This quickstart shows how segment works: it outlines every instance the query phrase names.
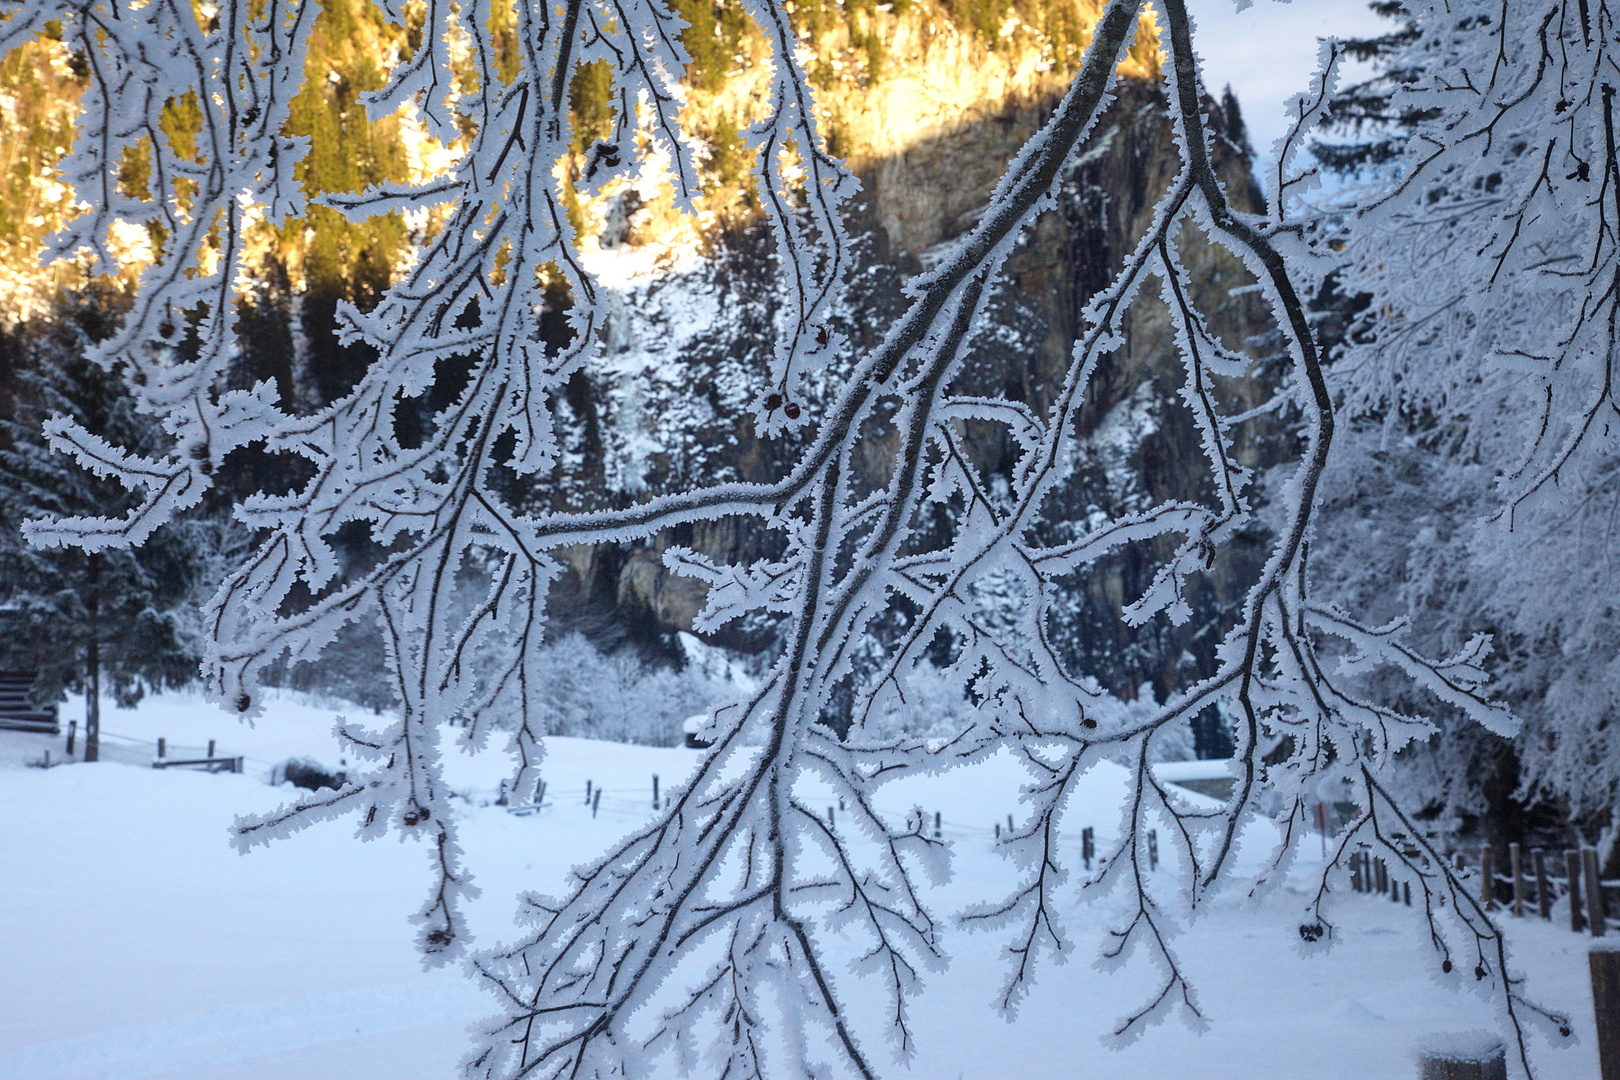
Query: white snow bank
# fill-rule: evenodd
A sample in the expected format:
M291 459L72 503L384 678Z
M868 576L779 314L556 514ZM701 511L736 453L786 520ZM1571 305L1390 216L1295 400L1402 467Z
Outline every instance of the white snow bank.
M1414 1045L1414 1054L1451 1062L1482 1062L1497 1055L1504 1053L1505 1045L1500 1037L1485 1030L1475 1029L1462 1032L1434 1033L1423 1036Z
M1238 775L1231 759L1208 759L1187 761L1162 762L1152 766L1155 776L1163 782L1175 783L1190 780L1218 780L1231 779Z
M313 828L285 842L238 857L225 842L234 815L267 811L293 795L249 775L213 775L109 764L0 771L5 886L0 902L0 1077L33 1080L451 1080L467 1047L466 1024L496 1009L459 971L421 971L407 920L428 889L427 854L416 842L355 842L350 821ZM1043 962L1015 1025L990 1008L1005 970L1004 936L964 930L951 916L1013 882L1015 870L995 847L994 827L1019 814L1024 771L1006 754L977 767L886 786L876 800L884 815L937 812L954 850L954 879L928 894L941 916L941 943L955 960L912 1005L920 1052L909 1068L877 1055L884 1080L1071 1080L1187 1076L1205 1080L1412 1080L1411 1046L1428 1032L1497 1028L1490 1003L1439 987L1417 912L1375 897L1348 896L1340 947L1325 955L1299 955L1303 888L1283 887L1255 907L1236 887L1173 941L1212 1027L1201 1037L1170 1023L1119 1053L1100 1046L1112 1023L1154 991L1157 968L1142 959L1109 976L1083 963ZM542 767L548 783L545 807L521 816L487 804L507 767L502 754L446 754L451 786L469 796L456 812L468 863L485 893L467 914L483 946L510 937L517 891L559 889L568 870L652 815L651 775L659 773L661 795L691 772L701 752L554 738ZM254 729L242 727L195 699L163 697L105 717L109 729L126 735L221 742L221 748L269 762L289 755L335 758L330 709L280 699ZM1542 1080L1577 1080L1597 1074L1586 958L1589 939L1536 919L1509 920L1514 966L1525 970L1533 997L1573 1013L1580 1044L1568 1052L1535 1051ZM1092 961L1119 912L1116 898L1078 899L1078 832L1094 826L1101 852L1118 828L1124 771L1106 763L1086 774L1065 818L1062 956ZM880 1046L862 988L838 965L851 1014ZM1161 866L1150 882L1167 897L1177 884L1172 847L1160 829ZM1276 834L1262 822L1246 845L1241 864L1256 866ZM605 792L596 817L584 801L585 780ZM1314 862L1316 844L1305 844L1301 864Z

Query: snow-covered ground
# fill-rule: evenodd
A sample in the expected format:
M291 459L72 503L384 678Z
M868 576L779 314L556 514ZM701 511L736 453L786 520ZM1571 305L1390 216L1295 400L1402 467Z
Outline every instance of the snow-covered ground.
M117 762L44 769L23 767L49 750L60 759L62 739L0 733L0 1077L53 1080L153 1077L223 1080L450 1080L467 1045L466 1026L494 1008L457 970L421 971L406 920L426 887L427 856L411 842L357 843L344 824L323 826L242 857L226 846L233 816L269 810L291 795L266 783L274 763L298 755L337 765L332 709L283 698L253 730L181 695L103 714ZM1176 942L1211 1024L1200 1036L1171 1021L1120 1052L1103 1048L1100 1040L1123 1012L1140 1002L1154 973L1144 962L1105 976L1092 968L1109 902L1070 911L1072 963L1046 966L1014 1025L990 1010L1001 972L998 938L949 926L944 943L955 960L915 1005L921 1051L909 1067L887 1064L885 1077L924 1080L1195 1077L1201 1080L1409 1080L1417 1075L1410 1048L1425 1035L1495 1026L1489 1005L1435 984L1432 960L1411 910L1366 896L1349 900L1348 940L1328 955L1302 958L1297 948L1301 891L1284 887L1255 908L1225 899ZM484 944L506 937L518 889L557 889L565 872L651 813L651 775L667 786L691 770L698 752L553 739L546 759L547 808L523 817L489 804L506 767L498 753L450 760L450 786L468 795L461 823L466 854L485 892L468 916ZM985 881L1008 881L1008 869L991 847L994 825L1016 811L1017 769L999 761L885 793L879 804L940 810L956 851L956 880L934 895L944 910L985 893ZM1538 1074L1550 1080L1585 1080L1597 1074L1584 938L1529 918L1510 922L1516 964L1530 976L1532 996L1574 1015L1578 1045L1563 1051L1537 1045ZM146 768L156 737L163 736L172 756L216 739L218 753L247 759L241 776ZM1106 837L1116 825L1121 777L1102 766L1090 775L1075 813ZM1295 875L1302 884L1322 850L1310 837ZM605 789L598 817L584 803L585 780Z

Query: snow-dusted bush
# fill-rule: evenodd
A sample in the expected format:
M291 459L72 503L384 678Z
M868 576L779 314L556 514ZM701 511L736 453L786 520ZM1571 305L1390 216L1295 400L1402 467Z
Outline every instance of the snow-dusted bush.
M272 785L288 784L313 791L325 789L339 790L345 785L347 774L345 770L330 768L311 758L288 758L273 768L270 781Z
M537 683L532 706L546 734L572 736L660 746L678 745L682 739L683 719L709 709L725 691L691 666L678 670L648 666L629 648L608 655L600 652L578 633L540 647L535 665Z

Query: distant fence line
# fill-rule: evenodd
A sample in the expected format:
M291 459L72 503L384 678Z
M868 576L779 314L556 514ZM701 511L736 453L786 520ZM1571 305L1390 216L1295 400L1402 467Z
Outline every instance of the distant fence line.
M1504 910L1519 918L1532 914L1551 921L1556 907L1563 902L1571 931L1589 931L1593 937L1602 937L1620 909L1620 880L1601 879L1597 849L1589 847L1550 852L1538 847L1526 851L1517 843L1509 845L1506 866L1500 864L1493 846L1482 846L1471 869L1468 858L1460 851L1453 854L1453 870L1472 878L1478 891L1478 900L1488 910ZM1347 857L1350 885L1353 891L1390 896L1391 900L1411 905L1411 883L1381 857L1372 855L1368 848L1352 851Z
M181 767L205 768L211 771L243 772L249 764L269 774L275 763L246 755L219 756L217 740L209 740L203 744L176 743L165 738L145 739L109 731L103 727L98 738L100 760L140 766L164 768ZM83 735L74 720L69 728L64 748L65 762L80 759Z

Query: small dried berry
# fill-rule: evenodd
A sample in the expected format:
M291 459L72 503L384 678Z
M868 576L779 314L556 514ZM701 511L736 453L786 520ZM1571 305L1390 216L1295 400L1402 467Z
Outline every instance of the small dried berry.
M783 410L787 418L791 420L796 419L800 416L801 410L799 405L794 402L789 402L784 405Z
M773 411L782 405L782 398L780 394L772 393L765 398L764 403L767 411Z
M237 696L234 703L237 711L244 714L251 706L252 700L249 694L245 692L241 692Z
M1442 972L1449 974L1453 969L1453 964L1448 958L1442 961Z

